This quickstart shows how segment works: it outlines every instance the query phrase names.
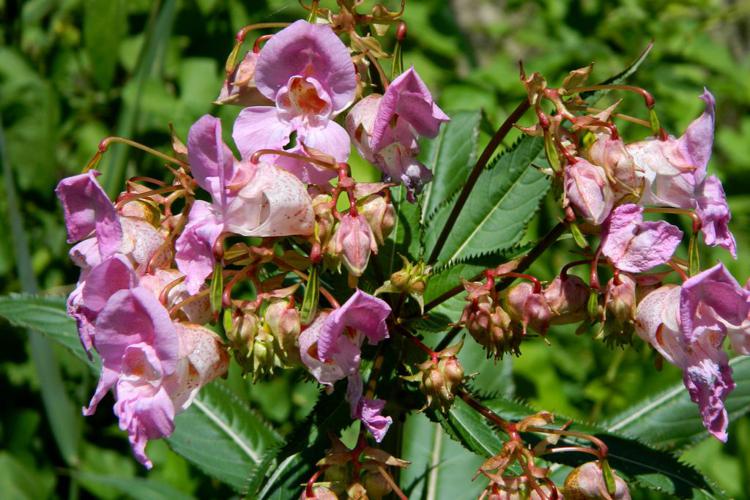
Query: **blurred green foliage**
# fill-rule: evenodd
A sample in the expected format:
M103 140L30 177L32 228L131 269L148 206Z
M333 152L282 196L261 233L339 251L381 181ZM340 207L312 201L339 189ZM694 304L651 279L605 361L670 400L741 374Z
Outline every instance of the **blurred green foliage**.
M170 122L182 138L194 120L208 111L225 118L225 132L239 109L212 106L223 77L223 65L237 30L253 22L292 20L305 15L295 0L0 0L0 115L9 159L19 196L22 218L30 243L30 265L41 290L63 295L76 280L76 270L68 263L62 216L51 189L61 177L79 172L95 152L99 141L107 135L121 135L167 150ZM618 72L653 39L655 48L632 82L653 92L663 127L677 135L703 108L697 97L705 85L718 97L716 149L710 167L723 180L733 211L740 258L727 264L740 281L750 275L750 233L744 230L750 222L750 3L714 0L672 1L542 0L410 0L405 13L410 32L405 48L405 64L414 64L448 111L482 109L485 134L490 133L523 96L517 63L522 60L527 71L541 71L554 85L569 71L595 61L594 81ZM84 422L75 462L66 463L57 446L42 405L38 372L33 365L26 333L2 324L5 341L0 360L0 386L4 400L0 426L0 487L3 498L96 497L172 498L178 494L215 497L231 494L226 487L211 481L158 441L149 447L156 468L147 474L131 457L125 434L119 431L105 401L100 412ZM535 406L586 420L604 419L644 396L679 380L679 372L669 366L657 372L647 349L613 350L563 328L551 333L552 347L531 341L513 364L512 378L502 366L486 368L501 379L506 394L525 399ZM750 421L746 417L733 423L726 447L708 439L683 455L733 497L746 497L750 487ZM253 386L231 372L229 381L236 393L286 432L310 410L317 389L293 374ZM160 175L161 164L141 152L117 147L104 157L105 184L112 193L130 174ZM95 383L84 365L64 351L54 350L66 391L76 407L86 404ZM0 241L0 290L5 293L22 289L9 230ZM550 278L570 256L571 244L561 243L532 270L543 278ZM530 229L531 239L555 224L556 209L550 205ZM623 94L622 112L645 117L639 98ZM649 131L623 125L623 134L631 140L645 136ZM705 252L703 263L731 259L723 252ZM7 197L1 196L0 211L5 222L11 214ZM147 484L133 478L151 478Z

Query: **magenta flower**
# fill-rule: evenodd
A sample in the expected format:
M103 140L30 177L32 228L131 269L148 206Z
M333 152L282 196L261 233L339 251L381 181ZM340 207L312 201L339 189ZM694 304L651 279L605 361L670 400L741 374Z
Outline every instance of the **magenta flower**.
M255 83L259 92L274 103L276 107L260 106L244 108L235 122L233 136L243 158L248 159L257 151L263 149L282 149L289 144L292 133L297 133L297 143L290 151L304 155L303 145L331 156L338 162L347 162L350 150L349 138L344 129L332 120L354 101L357 84L354 67L347 48L328 25L312 24L299 20L272 37L262 49L254 69ZM307 162L280 157L274 163L292 172L306 183L323 184L336 175L334 170L321 168Z
M693 401L698 404L704 424L710 433L722 441L726 441L728 418L724 405L724 400L734 387L727 356L721 347L729 325L740 326L747 317L750 307L748 303L748 292L742 289L721 263L687 280L682 286L666 285L648 294L638 305L636 321L636 333L655 348L665 359L683 369L683 381Z
M188 137L188 154L192 172L196 182L212 195L212 203L196 200L191 208L188 223L176 243L176 260L178 268L186 275L186 286L189 293L195 294L212 271L215 262L214 245L221 234L225 232L248 236L260 236L264 237L311 234L313 229L312 202L303 184L291 174L266 163L238 162L223 142L220 120L209 115L205 115L191 127Z
M636 162L644 171L647 185L641 204L689 209L695 209L700 221L705 243L711 246L720 246L727 249L736 259L736 246L734 238L728 227L728 223L731 217L721 183L715 176L707 176L707 165L711 155L714 136L715 110L715 98L705 89L701 99L705 101L706 108L703 114L689 125L682 137L678 138L671 137L666 140L647 140L631 144L626 147Z
M625 204L614 209L602 226L602 254L609 258L613 265L618 269L629 272L643 272L669 261L682 238L682 232L676 227L663 221L653 222L643 222L643 208L634 204Z
M330 313L322 312L311 325L301 333L299 340L301 359L313 376L330 391L336 381L348 378L347 398L351 406L352 418L360 418L379 443L393 419L381 415L385 402L380 400L373 400L362 397L362 382L359 372L361 353L361 345L365 338L373 345L389 337L386 320L391 311L390 306L382 300L357 290L345 304Z
M383 96L374 93L361 100L351 111L347 117L346 124L348 132L361 155L384 172L389 180L402 183L409 188L410 197L432 178L431 172L416 159L419 152L418 137L423 136L433 138L437 136L440 125L450 119L435 103L427 87L412 66L390 83Z
M581 158L577 158L575 163L568 165L564 171L564 179L565 193L570 203L585 220L595 225L601 225L609 215L614 204L615 198L603 168L592 164Z

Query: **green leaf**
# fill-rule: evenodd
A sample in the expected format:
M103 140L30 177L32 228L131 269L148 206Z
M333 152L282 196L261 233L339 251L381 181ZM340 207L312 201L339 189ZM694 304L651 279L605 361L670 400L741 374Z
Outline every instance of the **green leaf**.
M550 183L549 177L530 166L542 151L543 142L540 138L523 137L508 150L495 157L491 164L481 175L460 213L437 259L437 265L446 265L464 258L481 256L509 248L522 238L527 223L536 212L540 201L549 189ZM452 202L442 206L427 224L425 248L428 254L434 246L441 229L453 207Z
M704 477L693 468L681 462L669 452L658 450L633 439L608 432L601 428L580 424L573 424L569 429L594 435L606 443L609 449L608 458L611 466L618 471L635 480L644 487L667 493L680 498L690 498L696 496L714 497L714 492ZM462 400L457 399L447 416L440 416L441 423L449 434L460 441L470 451L489 457L499 452L506 438L501 431L489 425L483 417ZM481 403L507 420L517 420L536 412L517 402L502 398L495 398ZM576 466L586 461L590 461L591 457L586 455L569 453L551 454L549 460L571 466ZM586 445L586 441L563 438L557 445ZM524 434L532 444L536 438L531 434ZM567 417L557 415L559 421L568 421Z
M427 184L422 199L422 220L427 220L440 205L444 203L463 186L475 162L481 112L477 111L464 111L456 113L451 116L451 121L443 125L439 134L435 139L428 141L422 151L421 158L425 165L432 170L433 178L431 182Z
M412 463L402 472L400 480L405 494L411 499L466 498L478 498L485 485L481 480L470 481L477 469L483 463L484 458L473 453L469 453L447 435L441 425L431 421L422 413L408 415L404 425L402 458Z
M636 59L620 72L605 80L598 85L616 85L622 83L635 73L646 59L653 47L653 42L650 42ZM609 90L596 90L598 91L584 92L580 96L590 103L594 103L611 91Z
M188 500L194 498L190 495L186 494L170 485L159 481L137 477L126 477L111 475L105 475L88 472L77 472L72 475L81 482L84 486L91 483L115 491L128 498L136 498L140 500Z
M237 398L221 381L215 381L201 389L189 409L175 417L175 431L167 440L173 450L197 466L209 475L229 485L242 494L247 494L252 477L263 463L267 451L282 444L281 437L244 403Z
M14 325L39 332L67 349L82 361L90 366L92 370L98 373L99 367L99 360L94 352L91 359L87 356L81 344L77 331L75 321L66 314L65 299L58 297L18 294L13 294L8 296L0 296L0 315Z
M84 7L84 13L83 26L85 47L91 62L95 79L99 87L106 90L110 88L113 81L118 59L120 43L127 27L127 14L124 0L86 0Z
M49 469L42 471L33 469L6 451L0 451L0 489L4 498L13 499L30 499L51 498L54 491L55 477Z
M697 405L692 402L684 385L680 382L672 387L635 405L611 419L603 425L608 431L614 432L647 442L653 445L670 449L682 449L708 436L701 419ZM750 413L750 357L738 357L731 360L732 374L737 386L724 403L731 421Z

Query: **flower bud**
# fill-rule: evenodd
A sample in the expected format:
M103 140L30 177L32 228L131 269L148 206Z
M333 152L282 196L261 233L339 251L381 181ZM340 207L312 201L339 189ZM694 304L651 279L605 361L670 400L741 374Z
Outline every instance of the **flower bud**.
M230 74L221 87L220 93L215 102L219 104L235 104L244 107L264 105L269 104L269 100L262 95L258 90L255 84L254 78L255 74L255 68L260 54L251 50L247 52L243 59L231 75Z
M393 273L390 278L389 283L393 291L401 292L411 294L421 295L424 291L426 287L426 281L431 273L431 266L426 265L422 260L414 264L410 263L406 258L402 256L403 265L402 269Z
M300 500L338 500L339 497L330 489L325 486L320 485L312 487L312 496L309 496L305 490L300 496Z
M367 497L373 500L379 500L387 495L392 491L392 487L379 471L374 470L364 472L363 484L367 492Z
M506 309L512 320L520 322L523 326L523 332L525 335L527 327L531 328L544 336L554 315L544 295L541 291L537 294L534 290L535 285L528 282L522 282L509 289L506 295L505 300Z
M381 195L373 195L366 198L362 201L358 202L358 208L360 212L365 218L370 226L374 237L378 245L383 245L395 223L396 214L392 203L386 201L385 197Z
M350 136L357 150L364 159L372 163L376 162L370 144L370 138L373 131L379 105L382 98L381 94L370 94L355 104L349 112L346 118L345 123L346 129Z
M605 314L605 329L606 339L619 344L628 343L634 330L637 307L636 283L629 275L619 274L617 285L613 277L607 284L604 302Z
M511 318L503 308L492 300L489 290L481 284L465 283L465 287L469 290L467 297L468 303L464 309L460 320L475 340L486 349L488 355L499 359L507 352L518 353L518 348L522 339L522 335L518 335L511 325Z
M250 312L246 312L242 315L232 319L232 328L227 331L227 336L231 350L233 351L235 359L245 371L251 371L250 354L253 340L257 333L259 325L259 320L256 315Z
M551 322L555 324L564 324L577 322L583 320L586 316L586 307L589 294L589 288L581 278L573 275L570 275L565 277L557 276L552 282L548 284L543 293L546 301L554 315Z
M251 363L251 369L254 381L260 378L273 374L274 368L278 363L274 341L274 336L263 329L259 330L252 342Z
M349 464L335 464L326 468L324 474L325 480L330 483L330 489L337 495L344 495L346 491L346 486L348 485L351 478L351 469Z
M332 197L327 194L319 194L313 198L312 203L316 226L316 235L317 239L321 244L321 246L325 246L328 242L331 236L335 222L332 211L333 207Z
M563 494L566 499L578 500L587 499L598 499L629 500L631 497L626 483L618 476L613 472L615 483L615 491L613 495L608 494L603 472L598 462L588 462L574 469L568 476L565 481L563 489Z
M587 221L595 225L601 225L612 210L615 198L603 168L592 164L578 157L576 162L566 167L564 180L565 192L570 203L576 210L579 215Z
M264 318L265 324L275 338L284 361L287 365L300 363L299 348L298 338L300 334L301 328L300 318L298 310L285 300L278 300L267 307Z
M433 406L447 412L455 396L455 391L463 379L464 371L456 355L462 344L457 344L437 354L437 361L431 359L421 364L420 369L422 373L421 388L427 399L427 406Z
M372 231L366 219L359 215L346 214L341 219L334 233L329 250L335 256L341 256L343 262L348 271L355 276L361 276L367 266L371 253L377 253L377 248Z

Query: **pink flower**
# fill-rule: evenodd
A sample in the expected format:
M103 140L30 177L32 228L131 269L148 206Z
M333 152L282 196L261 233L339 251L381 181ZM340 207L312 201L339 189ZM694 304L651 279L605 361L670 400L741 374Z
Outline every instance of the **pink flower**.
M301 360L313 376L330 390L336 381L348 378L347 398L351 406L352 418L360 418L379 443L393 420L380 414L386 402L379 400L372 400L362 397L362 382L359 372L361 353L361 345L366 337L372 346L388 337L386 319L391 311L390 306L382 300L357 290L345 304L330 313L322 312L309 327L302 332L299 338Z
M602 232L602 253L611 260L615 267L623 271L632 272L643 272L669 261L682 238L682 232L676 227L663 221L653 222L643 222L643 208L634 204L625 204L614 209L603 225Z
M437 136L440 125L450 119L435 103L427 87L412 67L391 82L384 95L372 94L361 100L351 111L347 117L346 124L348 132L361 155L384 172L389 180L400 182L407 186L411 197L427 182L433 178L431 172L416 159L419 152L418 137L423 136L433 138Z
M596 139L586 152L587 159L593 164L603 167L608 175L615 198L619 200L628 195L639 195L643 186L643 172L634 161L621 139L613 139L610 133L596 133Z
M603 168L592 164L581 158L577 158L576 162L566 167L564 173L565 192L569 201L581 217L595 225L601 225L611 212L615 199Z
M698 404L705 427L718 439L726 442L728 418L724 405L724 400L734 387L727 356L721 346L728 330L727 325L740 326L750 311L748 304L748 292L740 287L721 263L687 280L682 286L666 285L648 294L638 305L636 321L636 333L655 348L666 360L683 369L683 380L693 401Z
M331 156L338 162L346 162L350 151L349 138L344 129L332 119L354 101L356 89L355 69L347 48L328 25L312 24L299 20L272 37L261 50L255 69L255 83L261 94L275 103L275 107L261 106L245 108L235 122L233 136L244 159L248 159L257 151L263 149L279 150L288 145L292 133L297 133L297 143L290 151L304 155L303 145ZM334 170L320 168L307 162L280 157L278 163L307 183L324 184L336 174Z
M164 307L150 291L140 285L119 290L109 297L96 318L94 344L103 361L100 380L88 408L83 409L85 415L93 415L98 404L109 389L114 389L117 400L113 409L119 420L120 428L127 431L135 457L149 469L152 465L145 452L146 441L170 435L174 428L173 416L188 407L198 388L226 371L227 357L217 337L205 328L174 323ZM92 297L91 304L96 304Z
M631 144L627 146L636 163L644 170L647 186L640 204L695 209L701 223L705 244L712 246L720 246L727 249L736 259L736 246L734 238L728 227L728 223L731 217L721 183L715 176L707 176L707 165L710 158L714 139L715 101L711 93L706 90L700 98L706 102L706 108L703 114L689 125L682 137L678 138L671 137L666 140L647 140Z
M524 335L529 326L533 329L541 334L546 334L550 323L554 319L555 315L550 306L543 290L535 291L535 285L528 282L521 282L509 290L506 297L506 302L508 314L515 320L522 323Z
M212 195L212 203L196 199L190 211L188 223L176 243L176 260L178 268L186 275L186 286L189 294L195 294L214 268L214 245L223 232L262 237L312 234L314 221L311 200L304 185L295 177L287 172L265 163L238 162L223 142L220 120L209 115L205 115L191 127L188 137L188 154L193 175L197 183Z
M95 170L91 170L86 173L66 178L60 181L55 191L62 204L64 212L68 234L68 242L73 243L89 237L93 232L97 237L98 250L102 257L106 258L118 250L121 242L123 233L118 214L114 206L96 180L100 173Z

